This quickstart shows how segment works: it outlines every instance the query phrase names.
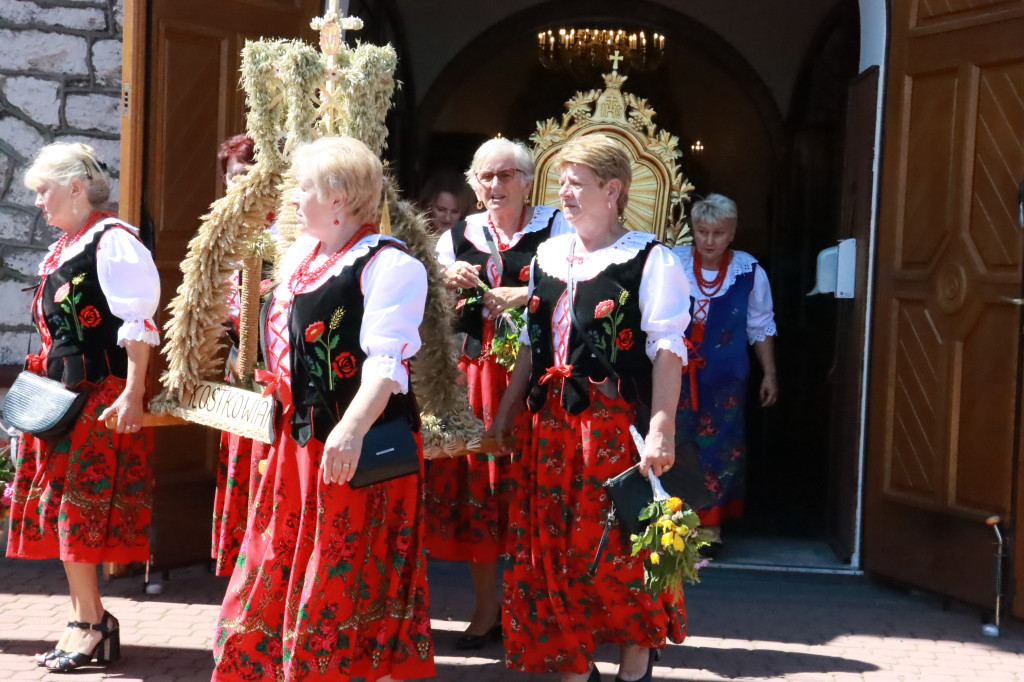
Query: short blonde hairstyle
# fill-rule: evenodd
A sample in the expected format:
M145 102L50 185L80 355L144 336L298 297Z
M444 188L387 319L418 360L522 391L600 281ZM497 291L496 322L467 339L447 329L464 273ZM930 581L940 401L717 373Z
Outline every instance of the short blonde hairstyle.
M38 192L42 185L47 181L66 186L74 179L82 180L85 190L86 198L93 208L98 208L109 202L110 188L105 168L92 147L78 142L67 143L57 142L45 146L39 150L25 173L24 182L25 186L34 192Z
M737 206L733 200L723 195L712 193L702 200L695 203L691 210L690 216L692 225L699 223L709 226L713 226L731 220L736 221L738 217Z
M295 151L291 168L293 173L298 169L305 171L313 182L319 200L324 203L338 199L344 203L347 211L364 223L376 223L379 215L383 186L383 167L381 161L363 142L349 136L325 136L302 146Z
M480 145L474 154L471 164L465 175L467 182L475 192L480 190L481 186L476 177L476 173L487 158L500 153L510 153L514 159L514 167L522 172L526 191L528 192L533 182L536 170L532 154L526 146L521 142L498 137L490 139Z
M618 215L622 217L628 203L632 174L630 158L622 144L606 135L595 133L574 138L565 144L556 154L552 162L552 169L559 174L570 164L577 164L590 168L600 180L602 186L610 180L617 179L622 185L617 204Z

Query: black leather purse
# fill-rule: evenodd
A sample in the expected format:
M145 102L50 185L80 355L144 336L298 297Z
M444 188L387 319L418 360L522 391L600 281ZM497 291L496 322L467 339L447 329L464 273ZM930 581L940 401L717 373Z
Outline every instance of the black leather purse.
M353 488L359 488L419 472L419 455L416 440L405 417L400 417L372 426L364 437L360 456L356 471L348 485Z
M70 431L84 406L87 397L86 393L77 393L68 389L61 383L28 371L23 371L17 377L6 395L3 407L4 420L19 430L48 442L54 442L60 439Z

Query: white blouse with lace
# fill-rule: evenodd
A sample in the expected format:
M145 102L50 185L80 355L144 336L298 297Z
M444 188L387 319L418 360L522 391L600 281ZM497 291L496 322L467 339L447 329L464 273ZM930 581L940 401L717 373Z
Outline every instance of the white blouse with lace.
M115 218L106 218L97 222L62 252L57 267L79 254L111 223L121 224L125 229L112 229L101 236L97 249L97 274L100 286L111 312L124 322L118 332L118 344L124 346L126 341L141 341L153 346L160 345L159 331L153 319L159 305L160 281L151 253L139 239L137 229ZM50 246L44 264L56 247L56 242ZM44 275L42 262L39 271L40 276Z
M689 285L678 260L667 247L657 244L649 255L643 269L639 294L639 302L641 313L641 328L647 336L646 352L652 362L660 349L665 349L686 361L687 357L683 336L690 319L689 308ZM656 238L652 234L641 232L628 232L613 244L589 254L582 254L576 249L572 267L573 282L587 281L599 276L608 266L628 262ZM576 238L574 234L567 234L544 241L538 249L533 267L540 267L547 275L567 282L570 248ZM569 322L555 325L553 343L564 355L571 326L567 304L567 298L563 296L558 303L563 309L555 313L554 318ZM525 326L519 340L526 345L530 343ZM531 269L529 296L534 294L534 273ZM565 364L566 357L555 357L556 364Z
M484 253L490 252L484 230L489 230L496 244L500 244L498 233L489 227L487 212L466 216L466 239ZM545 228L551 220L551 216L559 209L548 206L535 206L532 219L513 235L505 247L510 248L516 244L526 235ZM440 236L435 249L438 260L443 268L447 268L456 261L451 230L448 230ZM574 232L574 228L565 219L560 211L552 224L551 237ZM493 272L490 284L494 287L497 283L493 280Z
M751 254L741 251L733 251L733 256L721 288L709 298L718 298L725 294L735 282L737 276L754 271L754 283L748 299L747 314L747 336L750 344L761 341L770 336L777 336L777 331L774 319L772 295L767 275ZM677 246L673 250L682 264L690 287L690 294L694 301L706 300L696 282L693 273L693 246ZM713 280L719 273L715 270L702 269L702 277L706 280Z
M391 379L399 385L396 393L408 391L409 375L405 364L421 347L419 331L427 295L426 271L421 262L399 249L387 248L378 252L363 269L360 283L363 294L364 310L359 337L360 348L368 355L362 368L362 377L373 376ZM300 236L285 255L281 269L282 283L276 288L268 317L268 369L289 383L288 328L288 311L293 297L287 286L291 276L317 243L315 239ZM315 290L382 241L389 240L402 244L396 239L372 233L362 238L329 269L318 278L299 289L296 293L307 293ZM318 257L309 266L313 270L323 261Z

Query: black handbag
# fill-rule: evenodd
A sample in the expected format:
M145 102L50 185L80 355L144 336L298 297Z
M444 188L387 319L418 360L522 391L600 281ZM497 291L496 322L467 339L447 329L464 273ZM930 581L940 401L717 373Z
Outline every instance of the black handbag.
M68 389L61 383L28 371L23 371L17 377L6 395L3 407L4 420L17 429L48 442L54 442L59 440L70 431L84 406L87 397L86 393L77 393Z
M355 489L407 475L417 474L420 468L417 442L405 417L398 417L370 428L364 437L361 452L356 471L348 485Z

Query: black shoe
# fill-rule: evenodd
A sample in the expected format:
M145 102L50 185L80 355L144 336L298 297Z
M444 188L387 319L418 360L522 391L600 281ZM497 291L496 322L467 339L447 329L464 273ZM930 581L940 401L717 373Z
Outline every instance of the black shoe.
M501 641L502 637L502 626L499 620L492 628L482 635L478 635L465 633L456 640L454 647L458 650L474 650L483 648L489 639L496 641Z
M73 627L100 632L102 637L89 653L73 652L63 652L50 658L56 661L56 666L46 666L49 671L57 673L66 673L76 671L79 667L90 664L94 658L99 665L106 665L120 658L120 636L118 620L105 611L99 624L91 624L87 622L73 622Z
M644 676L635 681L629 681L632 682L652 682L653 676L653 668L655 660L660 659L660 650L652 647L649 651L649 661L647 670ZM614 682L627 682L618 676L617 675ZM592 682L589 679L588 682Z
M46 662L61 655L68 653L57 647L55 648L41 654L37 654L34 659L38 667L46 667ZM82 621L68 621L66 628L90 629L92 624ZM104 613L101 620L109 615L106 611Z
M601 682L600 675L595 663L592 668L590 675L588 678L587 682Z

